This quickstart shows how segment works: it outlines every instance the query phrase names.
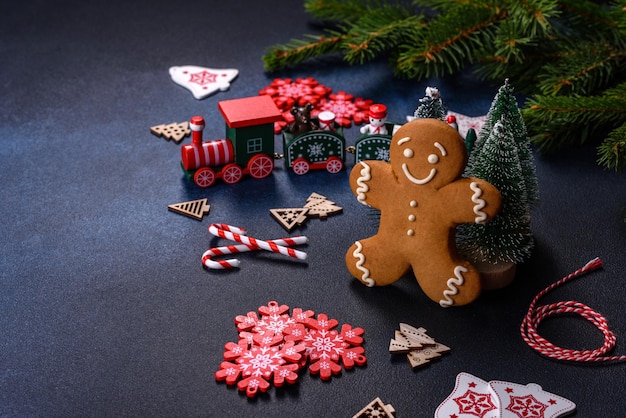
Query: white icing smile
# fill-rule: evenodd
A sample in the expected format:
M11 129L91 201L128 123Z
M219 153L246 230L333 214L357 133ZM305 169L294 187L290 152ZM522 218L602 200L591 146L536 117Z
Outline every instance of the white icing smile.
M431 169L429 175L423 179L419 179L413 176L410 172L406 163L402 163L402 169L404 173L408 180L415 184L420 185L426 184L432 180L436 174L437 170L434 168Z
M432 168L427 176L421 179L414 176L410 172L406 163L402 163L401 167L404 173L408 180L415 184L420 185L425 184L429 182L433 179L437 172L436 168ZM440 159L438 155L434 154L430 154L427 158L428 162L433 165L438 163ZM435 141L434 145L441 153L442 157L446 157L447 153L446 149L439 143ZM411 158L414 156L414 152L412 148L407 148L403 151L403 155L407 158ZM406 137L398 140L398 145L404 144L406 142L410 141L411 137Z

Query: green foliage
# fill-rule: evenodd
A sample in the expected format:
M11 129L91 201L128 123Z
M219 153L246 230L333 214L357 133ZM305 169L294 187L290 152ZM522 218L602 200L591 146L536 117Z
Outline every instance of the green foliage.
M562 96L535 96L529 100L523 114L529 127L533 141L541 151L552 151L573 144L584 144L598 137L606 137L599 147L599 163L609 169L622 170L626 164L626 149L623 145L624 132L622 128L626 120L626 81L611 89L607 89L597 96L580 96L576 95Z
M520 162L525 190L524 198L531 206L539 201L539 194L534 159L530 147L530 141L524 120L518 106L513 87L507 79L498 91L492 103L486 118L485 124L479 133L468 159L468 163L465 173L466 175L480 177L476 175L476 170L480 169L479 163L475 160L484 152L483 148L486 142L493 134L495 124L500 123L514 141Z
M460 249L464 256L474 262L485 262L496 263L509 262L518 263L523 261L529 257L534 244L530 227L529 205L527 196L523 171L514 136L511 131L507 130L500 120L495 125L489 136L485 141L481 151L476 157L472 175L485 180L497 187L502 196L502 205L499 213L495 218L484 224L464 224L459 227Z
M272 71L326 55L340 56L351 64L363 64L380 57L388 58L395 76L420 80L457 73L472 68L480 78L499 82L506 78L513 79L521 91L530 96L523 112L534 143L543 151L554 150L591 141L603 141L598 150L598 162L606 168L622 170L626 167L626 149L620 139L624 135L617 130L626 122L626 101L610 92L615 89L624 90L619 84L626 76L626 0L609 1L573 0L414 0L410 2L393 2L370 0L304 0L306 10L325 27L323 35L308 35L302 40L292 40L286 44L271 47L263 57L267 70Z
M511 86L507 79L497 93L488 112L486 122L474 143L469 154L468 164L464 176L479 178L488 181L500 191L502 198L502 206L497 216L485 224L464 224L459 227L459 246L464 256L475 262L488 262L493 263L508 262L519 263L529 257L533 246L533 241L530 223L530 209L539 200L537 180L533 156L529 148L530 141Z
M616 171L623 171L626 167L626 161L620 159L619 156L623 153L626 148L626 123L611 132L606 140L598 147L599 160L598 162L610 169L614 169Z

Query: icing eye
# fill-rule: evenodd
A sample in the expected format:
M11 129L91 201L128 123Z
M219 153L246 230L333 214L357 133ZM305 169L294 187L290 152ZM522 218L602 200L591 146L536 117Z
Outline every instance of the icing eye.
M428 157L428 162L432 164L436 164L439 160L439 157L435 154L430 154Z
M414 154L413 150L409 148L407 148L403 151L403 155L407 158L412 158Z

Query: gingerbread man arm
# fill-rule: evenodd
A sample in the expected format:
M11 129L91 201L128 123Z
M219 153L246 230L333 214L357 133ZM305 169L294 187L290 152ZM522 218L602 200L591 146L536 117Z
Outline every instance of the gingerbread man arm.
M473 223L482 224L493 218L499 211L501 204L501 194L493 185L483 180L476 178L462 178L442 188L439 192L446 196L438 200L441 202L448 202L441 209L454 224L469 223Z
M392 165L384 161L369 160L362 161L355 165L350 174L350 186L358 201L364 204L380 209L383 202L389 198L394 193L389 189L394 187L393 185L397 184L397 179L392 169Z

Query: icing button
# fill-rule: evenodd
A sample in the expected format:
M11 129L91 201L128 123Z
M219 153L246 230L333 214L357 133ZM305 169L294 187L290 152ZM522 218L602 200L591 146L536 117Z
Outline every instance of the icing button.
M413 236L414 234L414 230L410 229L407 231L407 235L409 236Z
M410 206L414 208L415 207L417 207L417 202L415 200L411 200L413 201L410 201Z
M411 214L408 216L408 220L412 222L414 222L416 219L415 215Z

